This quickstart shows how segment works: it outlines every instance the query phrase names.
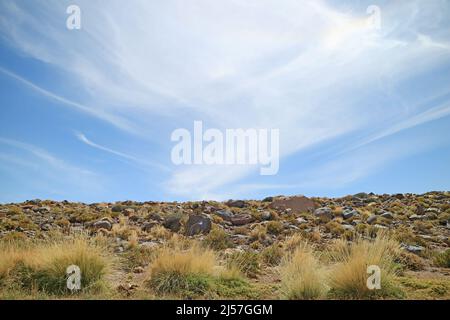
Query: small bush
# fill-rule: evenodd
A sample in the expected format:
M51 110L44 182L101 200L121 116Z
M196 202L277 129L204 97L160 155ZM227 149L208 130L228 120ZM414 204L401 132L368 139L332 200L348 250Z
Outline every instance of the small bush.
M260 270L260 258L258 253L250 251L238 251L233 253L228 257L227 266L230 268L236 268L246 275L250 277L255 277L259 274Z
M308 245L304 244L295 249L294 253L283 260L280 268L281 280L281 289L283 297L284 298L296 300L301 299L317 299L322 297L326 294L327 288L325 284L325 274L324 270L320 265L311 248Z
M163 248L159 254L150 266L148 273L148 283L155 292L162 295L171 294L179 295L186 297L201 295L207 291L211 284L211 279L213 275L216 259L213 251L206 249L202 249L197 244L187 250L168 248L170 247Z
M435 265L439 267L450 268L450 249L448 249L444 251L436 254L434 258L434 261Z
M69 289L67 289L67 276L66 271L69 266L74 265L79 266L81 273L81 292L87 292L100 287L102 281L111 266L111 261L106 258L104 254L105 250L89 242L83 238L78 238L69 240L59 241L52 243L20 243L16 242L12 243L2 243L0 249L1 253L0 258L0 281L5 288L10 289L14 289L30 291L35 290L49 294L62 295L70 293Z
M279 221L271 221L266 224L267 231L268 233L276 235L280 234L283 230L283 224Z
M263 250L262 255L263 260L267 265L274 266L278 265L280 263L284 253L283 249L278 245L274 244L270 246Z
M216 227L214 227L206 237L204 241L204 244L213 249L218 250L222 250L228 248L232 246L232 243L229 236L222 228Z
M397 290L393 283L396 267L394 260L398 254L399 250L399 244L381 235L373 241L358 239L350 244L342 240L337 242L333 249L328 253L330 258L335 264L330 276L331 295L336 298L367 299L381 297L387 297L397 294ZM367 278L368 280L367 267L371 265L377 265L381 270L381 289L377 290L370 290L367 286Z

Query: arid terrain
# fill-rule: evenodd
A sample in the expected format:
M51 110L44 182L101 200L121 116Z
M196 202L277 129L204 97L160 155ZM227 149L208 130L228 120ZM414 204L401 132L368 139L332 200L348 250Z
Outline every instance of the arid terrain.
M84 204L64 201L32 200L21 203L0 205L0 299L262 299L450 299L450 192L430 192L422 195L409 194L379 195L363 193L339 198L309 198L301 196L269 197L260 201L249 200L211 201L177 203L159 202L125 202ZM72 291L68 289L66 268L71 265L79 266L81 273L81 289ZM367 268L371 265L378 266L381 272L380 289L367 287Z

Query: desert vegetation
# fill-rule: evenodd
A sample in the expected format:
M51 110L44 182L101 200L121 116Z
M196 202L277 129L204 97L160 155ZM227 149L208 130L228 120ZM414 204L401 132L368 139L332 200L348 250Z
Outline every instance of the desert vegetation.
M182 203L130 202L89 204L33 200L22 203L0 205L0 299L292 299L450 299L450 293L450 225L450 194L445 192L420 195L386 195L360 194L337 199L296 197L273 197L261 201L191 202ZM79 291L68 288L68 266L78 266L81 275ZM380 288L368 287L368 266L376 266L380 272Z

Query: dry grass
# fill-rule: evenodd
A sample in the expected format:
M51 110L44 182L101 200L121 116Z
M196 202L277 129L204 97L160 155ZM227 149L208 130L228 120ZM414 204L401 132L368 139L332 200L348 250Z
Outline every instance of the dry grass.
M106 257L104 249L82 237L77 237L69 240L58 240L51 242L8 242L0 244L0 282L4 290L17 290L27 292L35 291L43 293L61 295L68 294L66 269L71 265L79 266L81 272L81 292L88 292L102 287L104 276L111 270L112 261Z
M393 260L398 256L400 250L397 242L391 240L385 236L381 235L373 241L364 240L360 238L351 243L343 240L337 241L333 248L328 253L330 260L335 263L332 271L330 275L330 285L332 289L332 296L338 298L365 299L380 297L389 297L395 290L392 285L396 267ZM371 265L375 265L379 267L381 271L381 289L377 290L370 290L367 285L367 280L369 276L366 268Z
M208 249L202 248L199 245L195 244L187 250L176 248L164 247L150 266L147 275L147 282L156 293L164 295L167 294L177 294L185 296L204 294L209 289L209 278L213 276L216 263L216 258L214 252Z
M320 264L311 247L305 243L298 246L293 253L283 260L280 267L281 281L281 289L283 298L296 300L313 299L319 299L325 296L327 289L325 282L325 270Z

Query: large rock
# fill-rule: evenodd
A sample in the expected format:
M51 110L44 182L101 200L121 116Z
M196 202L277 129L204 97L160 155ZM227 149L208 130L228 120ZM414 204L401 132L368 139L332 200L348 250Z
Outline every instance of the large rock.
M373 224L377 221L377 217L376 215L372 215L367 218L367 223L369 224Z
M281 210L290 209L294 212L312 212L316 208L316 204L310 199L304 196L295 196L291 197L283 197L274 199L269 206L270 208L275 209Z
M342 214L343 218L346 220L359 215L358 211L350 207L346 208L344 208Z
M233 225L238 226L244 225L250 223L254 220L252 216L248 214L238 214L240 215L236 215L231 218L231 221Z
M96 229L104 229L108 230L108 231L112 229L112 224L107 220L101 220L94 223L93 226Z
M333 214L331 209L327 207L321 207L323 208L319 208L314 211L314 215L322 220L330 220L333 218Z
M246 205L245 201L241 200L230 200L226 202L226 205L230 207L242 208L246 206Z
M233 218L233 213L231 211L227 210L219 210L214 213L223 219L223 220L227 221L231 221L232 216Z
M200 215L190 215L185 227L185 233L187 236L191 236L202 233L202 234L206 234L210 232L211 228L211 220L207 217Z
M181 218L180 216L172 215L167 217L166 218L163 223L163 226L168 229L174 232L178 232L179 231L181 227L181 223L180 222Z
M380 216L383 218L391 220L395 218L394 217L392 213L387 211L385 212L383 212Z

